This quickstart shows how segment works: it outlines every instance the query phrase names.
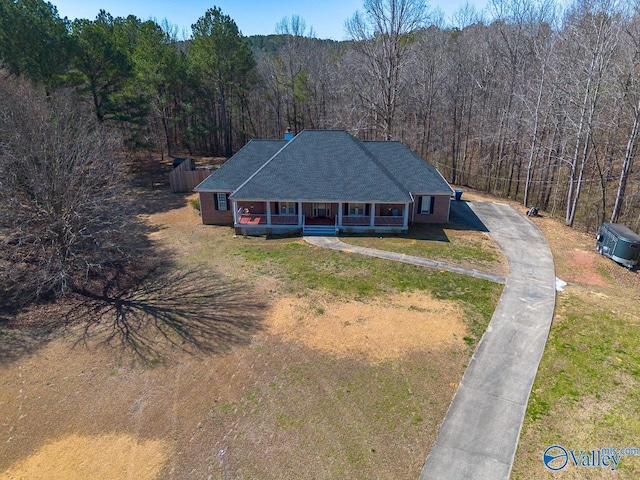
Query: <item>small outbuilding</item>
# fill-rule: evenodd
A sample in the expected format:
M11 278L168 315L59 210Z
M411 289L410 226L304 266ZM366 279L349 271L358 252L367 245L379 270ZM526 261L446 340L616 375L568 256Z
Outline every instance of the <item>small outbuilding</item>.
M630 269L637 265L640 257L640 236L624 225L604 222L600 227L596 237L596 248L599 253L625 266Z

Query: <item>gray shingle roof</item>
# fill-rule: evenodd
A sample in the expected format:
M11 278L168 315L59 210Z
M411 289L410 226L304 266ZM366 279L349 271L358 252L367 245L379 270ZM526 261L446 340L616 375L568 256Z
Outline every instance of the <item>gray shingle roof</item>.
M451 188L441 175L430 165L400 142L363 142L340 130L305 130L289 142L282 140L252 140L207 179L196 187L196 191L223 191L232 192L231 199L257 201L264 200L301 201L403 203L412 201L411 193L426 194L451 194Z
M454 192L449 184L436 169L400 142L394 141L363 141L363 146L384 165L405 188L415 194L450 194Z
M362 143L344 131L306 130L298 135L239 188L231 197L237 200L265 200L272 199L310 201L410 202L411 198L408 191L380 165L367 149L363 148Z
M241 149L194 189L198 191L233 192L269 159L283 147L288 143L284 140L251 140Z

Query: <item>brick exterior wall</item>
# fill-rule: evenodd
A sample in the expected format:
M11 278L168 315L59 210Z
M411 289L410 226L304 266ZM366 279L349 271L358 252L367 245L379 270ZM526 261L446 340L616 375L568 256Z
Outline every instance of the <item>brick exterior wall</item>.
M415 216L412 211L409 220L411 222L413 218L413 223L420 224L447 223L449 219L448 217L449 213L450 195L442 196L434 196L433 213L428 215L421 215L417 209L418 207L418 198L416 195L416 201L412 207L415 211Z
M201 217L203 224L210 225L216 225L233 226L233 214L231 202L229 202L229 210L216 210L214 197L215 193L209 192L199 192Z
M229 202L229 210L216 210L214 197L215 193L209 192L199 192L200 202L201 216L203 224L212 225L233 226L233 214L231 202ZM409 216L409 221L418 224L427 224L448 223L450 196L444 196L434 196L433 213L428 215L423 215L417 212L418 205L417 196L415 203L410 207ZM251 204L255 207L252 210L254 214L264 213L264 203L258 202ZM304 204L303 213L311 217L311 204ZM376 207L376 214L380 215L379 211L381 207L378 204ZM332 214L337 214L337 210L333 211L337 206L332 205ZM400 211L402 211L402 205L398 205Z

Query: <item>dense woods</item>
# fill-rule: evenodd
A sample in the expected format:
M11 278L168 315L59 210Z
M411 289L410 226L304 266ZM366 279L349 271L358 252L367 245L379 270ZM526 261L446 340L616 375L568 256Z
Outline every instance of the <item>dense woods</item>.
M191 38L179 39L173 26L133 17L115 18L103 11L96 19L70 21L60 18L54 6L39 0L0 0L0 53L5 75L30 79L48 93L65 88L90 104L97 121L123 132L130 150L151 150L168 156L182 153L230 156L252 138L279 138L288 126L296 133L306 128L344 129L363 139L398 139L436 166L449 181L537 206L565 219L566 223L594 229L603 220L619 221L640 230L640 175L636 161L640 130L640 9L636 1L576 0L562 8L550 0L492 0L484 13L466 7L446 23L421 0L364 0L362 9L344 23L351 41L339 42L317 39L302 17L284 17L271 36L244 37L234 20L215 7L209 10L193 25Z

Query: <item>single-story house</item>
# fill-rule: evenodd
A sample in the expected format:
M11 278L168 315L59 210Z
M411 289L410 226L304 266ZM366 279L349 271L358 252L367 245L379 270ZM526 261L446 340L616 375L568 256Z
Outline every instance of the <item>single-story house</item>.
M290 140L252 140L194 189L199 193L202 222L206 224L234 226L237 232L247 236L274 233L335 234L339 232L399 232L408 230L409 224L446 223L449 218L451 187L438 171L400 142L392 141L361 141L342 130L304 130Z

